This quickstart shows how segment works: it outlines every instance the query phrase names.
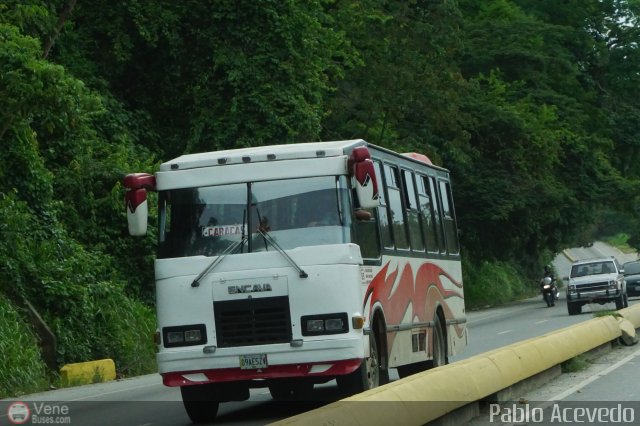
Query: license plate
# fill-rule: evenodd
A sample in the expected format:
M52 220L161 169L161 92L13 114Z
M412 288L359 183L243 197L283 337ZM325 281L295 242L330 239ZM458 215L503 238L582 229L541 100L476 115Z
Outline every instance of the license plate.
M240 358L240 369L256 369L267 368L268 366L267 358L267 354L253 354L251 355L240 355L239 360Z

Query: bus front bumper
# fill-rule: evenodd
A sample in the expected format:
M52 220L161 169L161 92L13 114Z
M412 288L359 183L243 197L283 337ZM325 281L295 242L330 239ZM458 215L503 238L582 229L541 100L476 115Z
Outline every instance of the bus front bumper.
M183 386L216 382L263 380L281 378L312 377L328 376L333 377L348 374L356 370L364 358L364 344L361 338L306 341L300 347L293 347L289 344L280 344L227 348L218 348L212 353L205 353L202 346L163 351L157 354L158 367L165 386ZM264 362L252 368L241 368L241 358L254 358L259 356Z

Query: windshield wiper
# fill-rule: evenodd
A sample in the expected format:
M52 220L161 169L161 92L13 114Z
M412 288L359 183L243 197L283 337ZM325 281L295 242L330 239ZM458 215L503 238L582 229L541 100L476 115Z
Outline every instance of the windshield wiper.
M267 232L262 230L263 229L258 228L257 232L263 237L264 241L269 243L298 271L301 278L307 278L308 274L298 265L296 263L277 243Z
M198 287L202 278L212 271L226 256L232 253L239 247L243 246L247 239L246 236L239 241L235 243L230 246L215 259L197 276L191 284L191 287Z
M209 273L228 255L236 251L239 246L242 252L244 244L247 240L247 236L245 235L246 217L246 209L243 214L243 220L241 240L233 244L228 247L215 259L197 276L191 284L191 287L197 287L200 285L200 281Z

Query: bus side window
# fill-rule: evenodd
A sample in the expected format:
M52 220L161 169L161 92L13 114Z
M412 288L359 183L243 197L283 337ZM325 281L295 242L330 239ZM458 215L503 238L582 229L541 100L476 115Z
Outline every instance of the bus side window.
M413 175L412 171L404 170L402 172L404 190L405 194L407 222L408 226L410 244L413 250L413 251L424 252L424 242L421 227L417 201L416 192Z
M389 220L389 216L386 198L385 183L384 185L385 179L382 174L382 168L380 162L376 160L374 163L375 171L378 179L379 189L380 205L377 209L380 235L382 241L382 245L384 248L394 250L394 245L391 233L391 225Z
M379 237L378 221L376 215L369 213L358 218L357 214L354 221L355 235L355 240L360 247L361 255L366 264L367 261L379 261L381 256L380 242Z
M380 260L381 256L380 235L378 211L379 207L375 209L365 209L359 208L356 204L354 214L353 228L354 230L354 241L359 245L362 257L366 264L376 263ZM378 174L377 179L379 187L380 198L383 199L382 182L380 175ZM353 202L357 203L357 197L353 196ZM375 173L379 173L378 168Z
M418 181L418 192L420 211L420 217L421 217L427 251L433 253L438 253L439 249L436 230L436 222L434 218L434 213L433 209L434 205L429 192L427 189L429 184L427 176L419 176Z
M454 213L452 195L449 183L445 181L441 181L439 182L443 214L443 224L446 243L450 255L451 254L459 254L459 245L456 222Z
M429 193L431 197L432 203L432 211L434 215L434 225L436 233L438 245L440 253L446 253L446 244L444 238L442 227L441 216L441 205L437 187L433 176L429 176L428 180L429 184Z
M385 164L384 167L388 197L389 208L390 207L393 238L397 249L408 250L410 249L404 216L404 210L401 195L401 182L400 173L397 167Z

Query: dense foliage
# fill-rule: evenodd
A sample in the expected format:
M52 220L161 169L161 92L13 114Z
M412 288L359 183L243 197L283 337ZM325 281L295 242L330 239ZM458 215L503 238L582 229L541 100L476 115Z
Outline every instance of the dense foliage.
M127 238L120 182L125 172L154 170L158 162L188 152L279 143L359 138L400 151L420 151L452 170L466 267L480 278L530 276L558 249L593 239L595 231L626 232L640 246L638 182L640 178L640 2L636 0L345 0L167 1L3 0L0 4L0 296L0 311L19 316L22 308L9 310L4 298L19 307L28 301L37 309L58 337L58 363L81 361L93 357L114 357L122 374L133 374L153 368L152 263L154 235L142 240ZM467 279L467 295L481 297L481 285ZM12 355L1 351L0 364L12 363Z

